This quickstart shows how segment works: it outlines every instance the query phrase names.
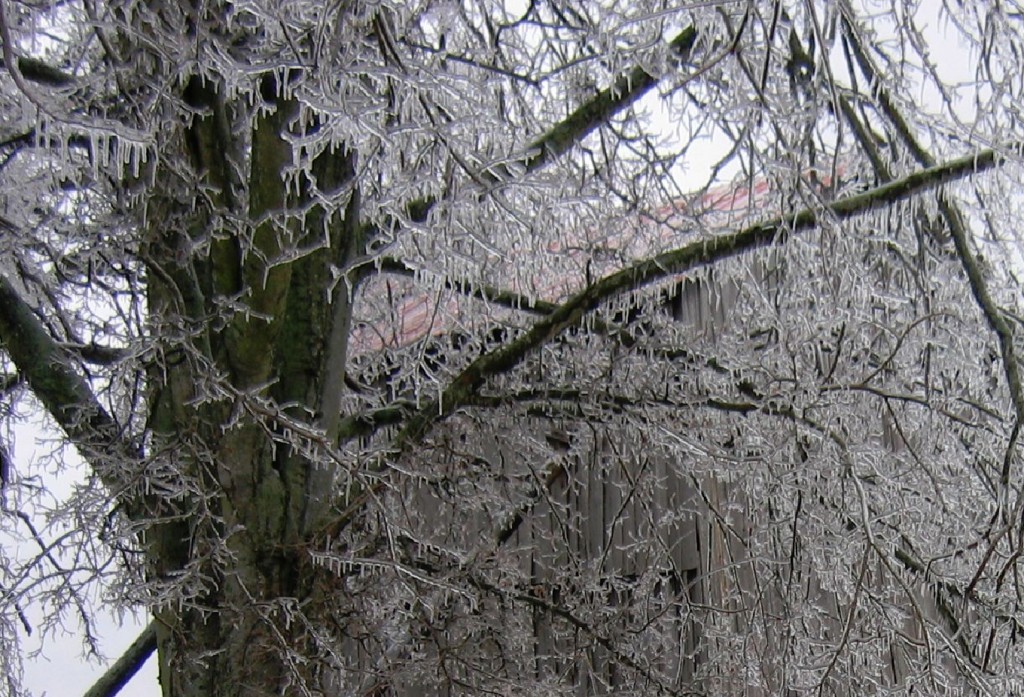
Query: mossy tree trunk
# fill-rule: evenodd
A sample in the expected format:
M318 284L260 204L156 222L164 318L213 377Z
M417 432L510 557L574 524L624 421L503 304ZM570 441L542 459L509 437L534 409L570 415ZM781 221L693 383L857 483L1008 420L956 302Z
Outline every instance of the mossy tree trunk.
M216 85L190 85L185 94L200 116L168 136L169 144L186 151L189 170L161 168L145 220L149 309L160 355L151 368L153 450L175 459L184 491L168 497L147 499L147 515L159 522L145 533L153 581L178 585L173 594L187 599L157 611L161 679L165 696L279 694L291 685L316 685L315 664L290 663L288 657L312 653L302 625L290 621L295 608L313 603L319 575L310 564L306 545L325 512L334 473L319 457L317 465L294 444L304 441L312 451L330 450L323 409L336 416L338 382L338 366L344 366L350 299L346 282L332 283L332 273L359 253L358 200L350 155L336 154L313 166L314 177L296 181L285 171L293 157L287 137L297 129L295 104L276 98L268 77L266 113L255 120L252 133L240 133ZM321 194L348 196L349 204L330 218L321 206L309 205L314 184ZM305 436L289 432L288 417L321 428ZM280 419L251 411L253 402L280 406ZM209 244L208 256L184 253L199 244ZM248 169L245 185L231 174ZM182 588L179 577L197 586L193 592ZM234 217L231 228L217 228L218 222Z

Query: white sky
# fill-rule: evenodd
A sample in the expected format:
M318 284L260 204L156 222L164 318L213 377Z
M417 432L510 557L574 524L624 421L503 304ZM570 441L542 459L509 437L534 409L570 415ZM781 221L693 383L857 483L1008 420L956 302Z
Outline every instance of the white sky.
M35 697L83 694L128 647L149 621L149 617L127 614L121 622L113 612L96 602L95 621L105 659L102 663L86 655L77 619L71 615L65 618L63 631L58 629L54 634L43 636L40 630L43 608L26 606L22 609L34 630L30 637L21 632L22 650L27 659L24 664L24 687ZM40 483L59 497L66 496L77 479L84 477L85 469L80 460L76 463L68 462L69 469L58 475L44 464L50 460L55 448L54 434L38 416L15 424L12 430L12 455L15 470L22 476L27 474L40 476ZM121 694L136 697L160 697L155 656L151 658ZM38 553L38 548L32 539L14 540L7 538L2 540L8 555L28 558Z

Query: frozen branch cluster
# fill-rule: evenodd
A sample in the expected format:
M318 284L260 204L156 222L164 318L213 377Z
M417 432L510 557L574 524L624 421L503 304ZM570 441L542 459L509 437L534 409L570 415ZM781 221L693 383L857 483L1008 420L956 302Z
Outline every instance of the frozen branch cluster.
M9 430L0 441L0 527L15 544L0 551L0 660L7 694L21 694L19 648L28 632L78 623L91 651L102 650L93 616L100 604L146 609L154 622L91 694L112 694L155 646L164 695L663 694L730 695L1007 694L1024 688L1020 642L1024 500L1020 196L1022 15L997 3L750 0L746 2L416 0L412 2L78 0L51 3L0 1L0 416L9 424L43 410L59 443L49 458L12 459ZM87 475L68 492L57 483L68 461L83 461Z

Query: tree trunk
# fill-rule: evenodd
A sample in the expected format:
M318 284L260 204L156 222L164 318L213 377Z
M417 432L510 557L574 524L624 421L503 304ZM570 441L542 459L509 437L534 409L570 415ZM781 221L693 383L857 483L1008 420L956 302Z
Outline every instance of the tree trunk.
M349 290L344 279L332 285L332 268L343 267L356 250L358 197L353 191L341 215L308 204L312 181L301 181L299 197L287 190L292 151L283 134L294 127L295 105L281 99L270 102L268 114L255 120L248 161L217 87L193 82L186 91L187 100L204 115L169 137L187 151L193 167L187 174L161 167L147 213L148 300L154 336L162 337L150 370L152 447L155 460L166 465L163 495L144 495L146 516L156 523L145 533L153 592L170 598L157 613L161 680L165 696L283 694L292 686L317 684L314 648L295 612L311 603L319 576L308 560L307 545L322 516L335 474L326 463L334 446L328 434L336 424L349 321ZM342 153L313 165L319 191L334 194L352 178L352 161ZM246 161L251 172L245 185L232 177ZM209 245L209 255L190 254L197 245ZM231 213L236 227L217 228ZM267 98L275 91L268 77Z

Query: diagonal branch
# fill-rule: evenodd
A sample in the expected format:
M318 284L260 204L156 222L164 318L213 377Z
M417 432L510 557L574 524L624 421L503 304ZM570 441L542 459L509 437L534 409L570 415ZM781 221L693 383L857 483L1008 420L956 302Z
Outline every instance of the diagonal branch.
M118 694L142 667L151 654L155 651L157 646L156 633L156 621L152 621L140 634L113 665L101 676L85 694L84 697L113 697Z
M784 243L788 236L815 227L821 219L843 220L886 206L947 183L990 170L1001 165L1006 158L992 150L984 150L912 174L861 193L835 201L821 209L806 208L796 213L668 251L603 278L571 298L534 324L532 328L504 347L479 357L450 382L440 398L424 404L406 422L404 410L399 408L380 410L389 417L371 423L347 422L342 442L371 434L380 428L405 421L405 426L395 438L394 448L398 453L420 441L435 424L471 402L487 379L510 371L525 361L528 355L570 327L577 325L603 302L661 280L777 243ZM360 515L367 503L384 489L386 481L379 481L366 489L350 492L349 504L323 528L330 534L337 534Z
M6 276L0 275L0 342L35 395L101 477L106 485L115 488L117 467L103 466L110 463L132 461L138 455L123 438L119 427L110 415L99 403L84 377L74 370L67 354L46 330Z
M29 57L20 56L16 59L16 68L24 79L44 86L57 88L70 86L75 79L71 75L41 60ZM7 67L6 62L0 62L0 66Z
M658 83L659 79L638 65L627 74L621 76L611 85L580 106L570 115L529 146L526 157L521 161L527 172L538 170L559 157L616 114L636 102ZM698 36L694 27L690 26L679 33L668 45L672 58L681 64L688 59Z
M642 67L638 66L621 76L609 87L601 91L575 109L571 114L551 128L544 134L528 145L521 157L513 160L528 174L539 170L556 160L615 115L635 103L659 83L659 79ZM675 62L682 63L688 60L698 37L696 29L692 25L680 32L667 46ZM434 196L414 200L407 204L406 212L410 221L416 223L425 222L430 211L438 200ZM498 167L492 167L488 174L492 182L520 176L506 163Z
M523 362L528 354L579 321L604 301L669 277L767 246L788 235L815 227L822 218L845 219L886 206L942 184L991 169L1002 163L1003 158L992 150L986 150L931 167L859 194L835 201L821 210L806 208L795 214L757 224L732 234L718 236L665 252L605 277L571 298L521 336L504 347L477 359L452 381L439 400L433 400L421 408L399 435L396 444L399 450L420 440L433 424L467 403L487 378L510 371Z

